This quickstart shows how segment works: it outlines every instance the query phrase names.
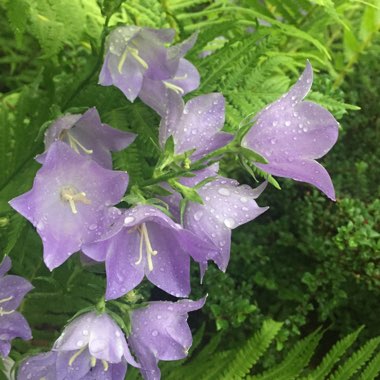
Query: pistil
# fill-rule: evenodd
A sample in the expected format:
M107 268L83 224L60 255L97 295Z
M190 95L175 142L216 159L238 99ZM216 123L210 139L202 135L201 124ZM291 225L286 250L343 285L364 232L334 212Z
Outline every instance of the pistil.
M68 188L63 188L61 191L61 199L68 202L70 206L71 210L73 214L77 214L76 202L81 202L84 204L91 204L91 200L88 199L85 192L77 192L74 188L70 187L66 187Z
M122 69L128 54L131 54L134 59L143 66L144 69L148 69L149 66L148 65L146 61L142 59L139 55L138 49L127 46L124 51L122 55L118 64L118 69L119 73L122 73Z

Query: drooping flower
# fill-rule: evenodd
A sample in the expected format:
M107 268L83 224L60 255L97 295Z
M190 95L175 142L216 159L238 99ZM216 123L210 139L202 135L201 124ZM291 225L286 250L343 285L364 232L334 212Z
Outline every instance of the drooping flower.
M202 275L207 265L207 260L213 260L223 272L226 270L230 256L231 230L256 218L268 209L268 207L259 207L255 200L262 192L265 188L266 182L255 189L253 189L247 185L241 185L235 180L220 177L215 180L206 184L198 190L198 194L202 197L204 204L190 202L186 209L184 216L184 227L191 231L205 242L213 244L217 251L210 251L205 259L201 256L194 256L195 260L201 263Z
M16 310L24 297L33 287L30 282L19 276L5 274L11 269L11 260L7 255L0 264L0 357L5 357L9 354L11 346L10 341L17 337L27 340L32 338L30 327L24 317L19 313Z
M123 380L127 369L127 363L138 366L130 352L123 332L120 328L107 313L97 314L94 311L80 316L70 323L64 330L60 337L55 343L52 350L58 353L56 362L57 374L57 380L70 379L74 380L85 379L102 379Z
M131 321L132 331L128 338L128 342L136 355L141 366L140 370L145 380L160 380L160 371L157 364L159 360L169 361L182 359L186 357L192 344L192 334L187 322L188 313L200 309L205 304L205 297L197 301L185 300L181 300L175 303L171 302L150 302L147 307L133 310L131 313Z
M180 60L193 43L190 39L181 44L168 48L163 45L171 42L174 37L174 30L170 29L164 29L158 30L133 26L124 26L114 29L110 34L107 41L107 51L99 79L99 84L106 86L113 85L119 88L130 101L134 101L139 94L142 88L144 78L155 80L165 80L173 78L177 72Z
M195 66L186 59L181 58L179 61L179 65L177 71L172 78L169 78L165 80L154 80L144 77L143 84L139 96L142 101L153 109L162 117L164 117L168 104L168 94L172 92L174 96L181 97L198 88L200 81L199 73Z
M51 352L42 354L29 358L22 363L18 376L18 380L39 380L43 378L51 380L124 380L127 369L127 363L138 366L130 352L123 332L107 313L99 314L91 312L80 316L69 324L55 343Z
M78 154L63 142L54 142L50 147L42 167L37 173L31 190L10 201L10 205L32 223L36 228L43 241L45 263L51 270L62 264L69 256L79 250L83 244L95 241L101 237L108 229L120 212L112 206L119 203L126 190L128 183L128 174L124 172L105 169L89 158Z
M208 243L204 243L191 232L185 230L156 207L145 205L139 205L126 210L119 222L114 226L112 236L106 240L86 245L82 249L85 254L95 260L106 262L107 284L106 299L112 299L120 297L132 290L143 280L144 276L151 282L163 290L177 297L186 297L190 292L190 255L203 256L212 248Z
M312 66L308 62L305 70L295 85L281 98L264 109L253 119L254 124L242 141L242 146L253 150L260 154L268 160L268 164L256 163L258 167L268 173L277 176L291 178L295 180L309 183L315 186L333 200L335 200L334 188L330 177L326 170L315 159L321 158L330 150L337 140L338 134L338 123L330 112L319 105L312 102L303 100L310 90L313 78Z
M227 144L233 139L233 135L220 131L223 127L225 118L225 101L223 95L219 93L213 93L199 96L190 100L185 106L182 98L173 93L168 93L167 111L165 117L161 120L159 132L159 138L161 146L164 146L167 139L172 135L174 139L175 147L175 153L180 154L191 150L196 149L190 159L196 160L213 151Z
M130 145L134 140L136 136L135 134L122 131L113 128L101 122L99 114L95 107L90 109L83 114L66 115L58 119L49 127L45 133L45 152L36 158L38 162L43 163L48 150L53 143L57 141L62 141L66 143L79 154L87 155L105 168L112 169L112 159L110 151L119 151Z

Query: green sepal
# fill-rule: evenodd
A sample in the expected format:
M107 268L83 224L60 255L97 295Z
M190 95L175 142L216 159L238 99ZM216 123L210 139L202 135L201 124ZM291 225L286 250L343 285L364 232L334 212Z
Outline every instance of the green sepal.
M249 160L253 161L254 162L266 164L268 163L267 159L262 156L258 153L250 149L244 148L245 147L240 147L239 150L242 155Z
M165 144L163 151L156 165L158 172L160 172L166 167L171 164L174 160L175 145L173 136L171 134L166 141Z
M169 184L176 190L182 194L183 198L196 203L203 204L203 200L196 190L187 186L183 185L177 181L175 180L169 180Z
M98 0L98 5L100 6L101 10L103 16L110 17L119 9L124 0Z
M153 194L161 196L169 196L173 193L159 185L155 184L154 184L146 187L146 191L147 190Z

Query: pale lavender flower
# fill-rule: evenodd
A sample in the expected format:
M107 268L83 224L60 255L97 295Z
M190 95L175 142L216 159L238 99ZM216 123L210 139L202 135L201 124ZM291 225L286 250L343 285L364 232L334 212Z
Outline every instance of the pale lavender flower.
M123 26L113 30L108 37L106 51L107 51L99 79L99 84L106 86L113 85L119 88L130 101L134 101L139 94L142 88L144 78L155 80L166 80L174 77L179 65L179 61L194 42L190 39L181 44L168 48L164 47L166 43L170 43L174 37L174 30L170 29L164 29L158 30L133 26Z
M48 150L53 143L57 141L62 141L66 143L79 154L87 155L105 168L112 169L112 159L110 151L119 151L124 149L132 143L136 137L135 134L122 131L113 128L101 122L99 114L96 108L91 108L82 115L80 114L66 115L58 119L49 127L45 133L45 152L35 158L38 162L43 163Z
M313 78L312 66L308 62L305 70L295 85L281 98L264 109L253 119L254 124L242 141L242 146L251 149L260 154L268 160L268 164L255 163L259 168L270 174L309 183L315 186L333 200L335 200L334 188L328 172L315 159L321 158L330 150L337 140L338 134L338 123L330 112L315 103L303 100L310 90Z
M241 185L235 180L220 177L215 180L206 184L198 190L198 194L202 197L204 204L190 202L185 211L184 218L184 227L191 231L205 242L213 244L217 251L216 252L211 250L207 256L194 256L195 260L201 263L202 277L207 265L207 260L213 260L223 272L226 270L230 256L231 230L256 218L268 209L268 207L259 207L255 200L262 192L265 188L266 182L255 189L253 189L247 185Z
M165 117L161 120L159 132L159 139L161 146L164 146L167 139L172 135L174 139L175 147L175 153L180 154L195 149L191 157L192 160L196 160L213 151L227 144L233 139L233 135L220 131L223 127L225 118L225 101L223 95L219 93L213 93L199 96L190 100L185 105L181 97L174 93L168 93L168 98L167 109Z
M37 173L31 190L10 201L10 205L34 225L42 239L44 248L44 261L51 270L62 264L69 256L80 249L82 244L92 242L100 238L110 227L120 212L112 206L119 203L126 190L128 183L128 174L124 172L105 169L89 158L78 154L63 142L55 142L50 147L42 167Z
M19 306L24 297L33 287L30 282L19 276L5 274L11 269L11 260L7 255L0 264L0 358L8 356L11 346L10 341L17 337L27 340L32 338L30 327L24 317L19 313L15 311Z
M185 230L156 207L145 205L138 205L126 211L110 233L110 238L96 243L84 246L82 250L86 255L98 261L106 261L107 283L106 299L112 299L120 297L132 290L143 280L144 276L151 282L163 290L177 297L186 297L190 292L190 256L197 256L204 257L214 247L207 243L203 243L199 238L189 231Z
M49 380L124 380L127 369L127 363L139 367L130 353L124 334L118 325L106 313L100 314L90 312L80 316L69 324L55 343L51 352L42 354L29 358L22 363L18 375L18 380L39 380L43 378Z
M89 312L78 317L70 323L64 330L60 337L55 343L52 350L57 352L56 363L57 380L69 379L74 380L87 379L85 380L96 379L123 380L127 369L127 363L138 366L130 352L123 332L116 322L106 313L98 314L94 312Z
M173 77L166 80L153 80L145 77L143 83L141 91L139 95L140 99L146 104L152 108L162 117L164 117L168 104L168 94L172 92L179 97L181 97L198 88L200 81L199 73L195 66L186 59L181 58L179 61L179 65L177 71Z
M150 302L147 307L136 309L131 312L131 321L132 331L128 338L128 342L133 350L141 366L140 370L145 380L159 380L161 376L159 368L157 364L159 360L169 361L182 359L186 357L192 344L192 334L187 322L188 313L200 309L205 304L205 297L197 301L185 300L181 300L175 303L171 302Z

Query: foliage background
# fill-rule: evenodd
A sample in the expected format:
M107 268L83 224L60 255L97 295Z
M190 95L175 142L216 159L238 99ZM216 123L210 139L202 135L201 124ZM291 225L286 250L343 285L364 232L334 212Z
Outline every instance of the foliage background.
M283 94L296 79L309 58L315 70L315 81L310 98L328 108L341 123L340 141L323 161L332 176L338 199L334 204L306 185L279 179L282 191L276 189L277 183L262 195L259 204L270 205L271 210L258 220L234 232L231 262L226 275L210 267L203 287L198 286L198 270L193 273L193 297L209 293L206 309L191 318L194 330L198 330L199 352L214 342L214 351L210 349L207 358L216 350L226 354L216 358L221 362L271 319L283 322L281 329L271 324L271 344L261 360L259 371L278 363L288 347L320 326L327 329L316 356L314 366L337 339L366 325L359 338L361 343L380 334L378 325L380 281L379 202L379 131L380 39L378 33L380 22L379 1L301 1L143 0L117 1L74 0L0 0L0 258L9 253L14 263L13 272L31 279L35 288L22 305L22 311L32 326L34 339L31 343L16 342L12 357L17 361L26 354L48 350L66 322L80 309L89 306L101 298L105 286L101 268L82 268L78 255L50 274L42 262L40 239L34 230L23 218L12 212L7 202L30 188L38 165L32 159L42 149L43 130L62 113L83 112L87 107L96 106L105 122L117 128L138 132L139 138L129 149L115 155L114 168L128 170L134 185L149 177L151 166L158 157L157 140L158 117L142 103L129 104L117 89L97 86L96 73L102 60L103 23L110 14L110 26L125 23L159 28L171 27L177 30L177 42L199 30L198 43L187 56L199 69L202 80L200 88L187 97L214 91L221 91L227 99L227 117L226 130L235 131L246 118ZM225 173L253 186L255 181L234 157L228 157L223 166ZM146 284L140 292L154 299L167 297ZM216 375L205 360L205 372ZM194 363L203 362L195 355ZM213 52L202 59L203 52Z

